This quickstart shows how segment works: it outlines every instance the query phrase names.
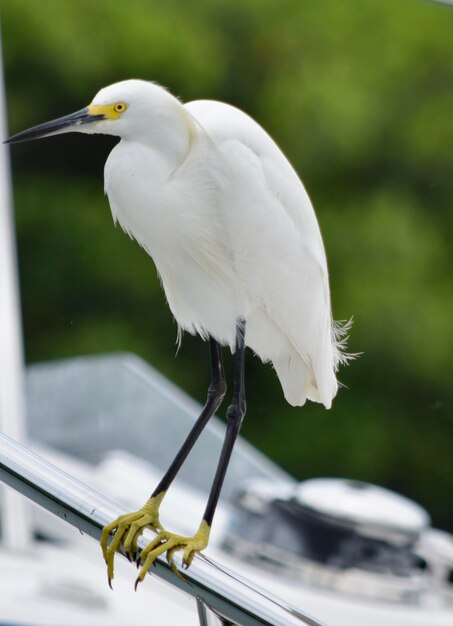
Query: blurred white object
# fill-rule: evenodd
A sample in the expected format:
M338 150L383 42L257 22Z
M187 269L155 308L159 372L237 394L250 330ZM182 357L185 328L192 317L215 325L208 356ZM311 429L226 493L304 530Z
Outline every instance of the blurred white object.
M0 601L0 620L2 624L45 626L124 626L130 624L137 626L173 626L180 624L191 626L199 625L195 603L190 597L176 591L156 577L151 577L142 593L135 593L130 581L131 566L123 559L118 559L114 593L108 588L103 563L96 545L88 538L71 529L71 538L63 544L53 544L48 541L36 542L29 551L18 556L0 549L0 583L2 590Z
M284 588L293 590L298 586L302 605L306 610L336 626L356 624L354 615L361 617L357 624L416 625L430 626L453 623L453 536L431 528L429 515L417 504L398 494L374 485L358 481L322 478L308 480L295 487L283 490L268 481L251 480L237 496L237 508L231 507L231 519L225 536L224 547L256 570L267 571L272 575L278 574L276 584L281 594ZM295 602L295 596L290 593L288 600Z
M395 541L400 535L402 543L412 537L418 537L422 531L429 525L430 519L426 511L414 502L396 493L375 485L354 480L332 479L313 479L302 482L296 492L296 499L303 505L347 523L361 527L362 532L375 537L393 538Z
M332 626L450 626L453 622L453 537L429 527L429 516L420 506L397 494L363 482L335 479L315 479L299 484L241 439L232 458L219 508L215 535L205 555L274 594ZM30 429L39 454L128 508L141 501L150 485L157 481L176 444L170 436L164 446L143 436L148 429L161 430L165 423L176 438L182 439L200 411L198 405L144 362L130 354L72 359L58 363L31 366L27 371ZM185 533L193 531L210 482L203 465L217 454L223 435L224 425L214 418L199 443L203 452L190 458L161 512L167 526ZM34 527L42 537L62 540L61 553L72 552L72 541L87 543L84 554L97 572L101 566L97 546L75 533L63 522L41 510L35 510ZM138 427L121 441L122 450L118 450L117 427L132 410ZM65 580L71 580L76 592L83 583L84 569L70 571L70 560ZM126 563L120 562L129 582L119 581L118 588L131 587ZM173 590L162 596L162 607L171 606ZM251 480L240 494L236 490L243 484L244 475Z
M16 257L12 210L11 188L8 149L0 140L0 431L19 441L23 440L25 432L24 412L23 357ZM0 512L2 531L1 539L3 544L12 550L26 550L29 535L27 510L28 504L24 498L2 485L1 490L2 507ZM7 137L1 40L0 41L0 138Z

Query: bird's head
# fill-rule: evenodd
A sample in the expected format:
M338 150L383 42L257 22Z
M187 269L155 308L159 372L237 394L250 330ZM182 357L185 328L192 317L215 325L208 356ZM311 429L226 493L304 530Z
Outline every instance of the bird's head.
M151 134L158 127L165 124L165 120L180 118L182 108L178 100L164 89L156 84L141 80L132 79L116 83L101 89L88 106L76 112L18 133L7 139L4 143L13 143L37 139L63 133L74 132L90 134L107 134L133 140L146 138L147 134Z

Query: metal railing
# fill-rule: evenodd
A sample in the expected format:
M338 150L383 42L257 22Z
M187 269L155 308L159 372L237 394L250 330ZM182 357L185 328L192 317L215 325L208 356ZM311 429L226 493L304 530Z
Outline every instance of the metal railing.
M185 570L183 580L173 573L165 559L159 558L151 573L168 582L174 587L195 598L201 626L211 623L208 618L209 612L217 615L220 623L242 626L323 626L320 622L290 606L220 565L205 557L196 557L189 570ZM31 451L8 437L0 434L0 480L94 539L99 540L102 528L119 515L125 512L123 508L96 492ZM143 548L153 536L150 531L146 531L139 542L139 547Z

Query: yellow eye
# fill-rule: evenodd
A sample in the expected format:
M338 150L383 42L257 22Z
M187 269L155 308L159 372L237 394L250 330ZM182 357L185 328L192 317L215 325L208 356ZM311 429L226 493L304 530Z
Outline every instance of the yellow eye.
M127 106L125 103L121 102L117 103L116 103L113 108L114 112L119 113L121 113L125 111L127 107Z

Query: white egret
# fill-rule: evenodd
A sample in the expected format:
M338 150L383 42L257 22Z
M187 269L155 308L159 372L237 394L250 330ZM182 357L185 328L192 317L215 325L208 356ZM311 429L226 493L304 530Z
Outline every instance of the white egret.
M184 105L159 85L141 80L125 80L102 89L86 109L19 133L6 141L12 143L67 132L95 133L115 135L121 139L109 156L105 166L105 187L114 219L154 260L171 310L180 328L210 341L211 381L204 409L170 467L141 510L118 518L104 529L101 544L111 583L114 555L119 546L143 563L136 584L143 579L153 561L164 552L174 570L173 554L183 549L183 565L189 566L195 554L205 548L226 470L246 409L244 385L244 350L247 345L264 361L273 363L287 400L291 405L302 406L308 398L329 408L337 391L336 369L347 357L343 352L346 330L332 321L327 265L323 243L313 208L301 181L273 140L256 122L235 107L216 101L195 101ZM202 523L193 537L183 537L166 531L159 522L159 507L165 494L209 418L219 409L226 391L221 348L228 345L235 354L233 396L227 412L226 435ZM157 537L138 555L136 541L145 526L157 530Z

